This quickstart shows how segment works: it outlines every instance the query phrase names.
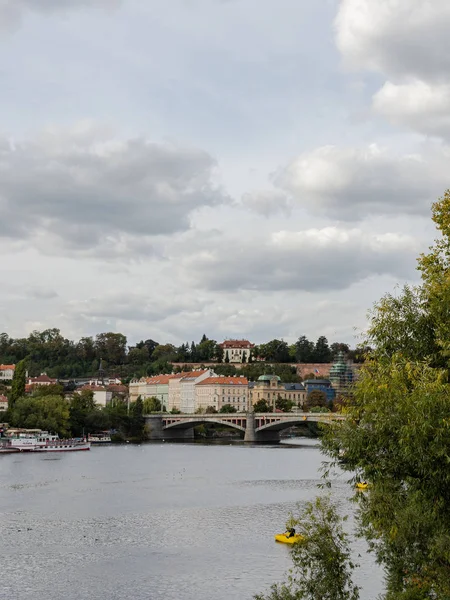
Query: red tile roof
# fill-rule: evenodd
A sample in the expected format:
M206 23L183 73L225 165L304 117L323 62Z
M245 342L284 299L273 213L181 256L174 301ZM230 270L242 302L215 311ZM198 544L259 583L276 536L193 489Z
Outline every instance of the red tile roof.
M29 380L29 384L38 383L55 383L58 381L55 379L50 378L47 374L44 373L39 376L35 377L30 377Z
M0 402L7 402L8 400L8 398L6 396L2 395L0 395Z
M248 386L248 379L244 377L234 377L218 376L216 377L209 377L198 383L195 385L211 385L215 384L224 385L237 385Z
M128 393L128 389L126 385L116 384L112 384L107 386L107 391L119 393Z
M0 370L15 370L15 365L5 365L1 364L0 366Z
M221 344L219 344L223 349L232 348L249 349L254 347L255 345L251 343L247 340L226 340Z
M151 384L168 384L169 380L172 379L179 377L176 375L160 375L156 376L150 377L146 379L146 383Z

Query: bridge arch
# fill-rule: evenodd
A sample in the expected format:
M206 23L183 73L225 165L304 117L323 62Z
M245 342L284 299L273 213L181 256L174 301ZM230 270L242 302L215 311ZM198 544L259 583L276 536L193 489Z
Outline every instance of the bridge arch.
M205 418L200 415L198 417L190 419L186 419L169 423L163 425L163 429L164 431L180 429L191 429L199 425L206 424L216 424L222 426L226 426L240 431L245 432L246 428L245 424L241 425L225 419Z

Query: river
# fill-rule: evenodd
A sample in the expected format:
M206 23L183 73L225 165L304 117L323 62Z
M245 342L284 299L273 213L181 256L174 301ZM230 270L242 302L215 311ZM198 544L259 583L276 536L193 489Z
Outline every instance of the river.
M15 600L123 600L248 600L281 579L290 565L289 548L274 542L273 534L282 531L289 512L295 512L298 504L325 492L317 488L323 456L314 440L306 440L294 446L287 445L250 447L242 444L155 444L94 447L88 452L46 455L38 454L0 455L0 498L1 538L0 598ZM353 549L358 562L357 581L363 588L362 600L374 600L382 590L381 573L365 550L363 542L358 541ZM336 475L331 487L343 514L353 514L355 507L348 501L352 493L344 475Z

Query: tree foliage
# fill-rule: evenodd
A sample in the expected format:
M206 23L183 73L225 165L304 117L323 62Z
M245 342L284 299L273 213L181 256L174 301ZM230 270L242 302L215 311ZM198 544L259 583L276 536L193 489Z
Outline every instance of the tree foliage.
M11 391L9 395L9 408L13 408L18 399L22 397L25 393L26 377L26 364L25 360L21 360L16 366L12 382Z
M56 433L63 437L67 436L69 432L69 408L67 402L60 396L33 396L19 398L14 405L11 411L11 422L13 426L35 429L36 428Z
M449 380L450 330L450 191L433 206L433 218L442 237L418 260L423 283L415 288L405 286L399 296L386 295L372 310L367 342L375 346L370 358L363 366L351 400L344 408L348 418L345 422L335 425L324 434L323 444L326 452L346 469L369 481L372 485L366 493L359 496L359 526L386 572L386 600L426 599L447 600L450 596L450 388Z
M307 503L298 518L291 518L288 523L288 527L296 526L296 532L304 537L301 541L293 545L291 556L293 566L290 571L286 583L272 586L271 591L268 595L256 595L254 600L359 600L359 588L352 583L352 573L355 566L351 559L348 535L344 532L341 519L336 508L327 497L317 498L313 503Z
M219 413L236 413L237 411L236 407L230 404L225 404L220 408Z

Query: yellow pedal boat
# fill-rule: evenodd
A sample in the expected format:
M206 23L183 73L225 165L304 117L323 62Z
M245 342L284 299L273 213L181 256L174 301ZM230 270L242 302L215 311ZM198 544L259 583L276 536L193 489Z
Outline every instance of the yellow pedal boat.
M364 490L368 488L369 486L370 485L366 482L357 482L356 484L356 488L360 490Z
M281 534L276 534L274 537L277 542L288 544L293 544L302 540L303 536L299 534L295 534L288 537L289 536L285 533Z

